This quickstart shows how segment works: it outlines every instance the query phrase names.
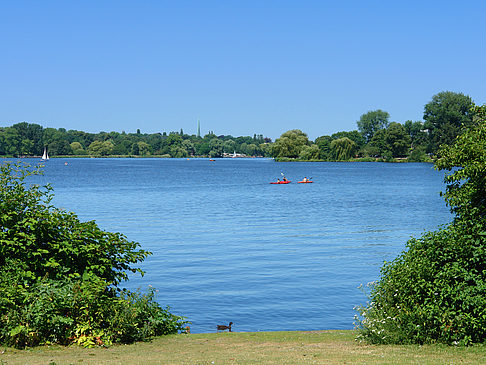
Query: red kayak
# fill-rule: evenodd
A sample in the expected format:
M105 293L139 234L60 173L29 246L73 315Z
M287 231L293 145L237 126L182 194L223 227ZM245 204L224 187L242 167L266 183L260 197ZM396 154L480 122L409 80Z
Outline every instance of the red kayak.
M286 180L286 181L270 182L270 184L288 184L292 181L289 180Z
M308 181L310 180L306 181L300 181L297 183L313 183L313 181Z

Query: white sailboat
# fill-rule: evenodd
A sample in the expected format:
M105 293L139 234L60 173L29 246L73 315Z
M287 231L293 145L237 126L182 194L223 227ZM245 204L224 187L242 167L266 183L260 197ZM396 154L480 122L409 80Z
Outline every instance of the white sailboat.
M49 160L49 154L48 156L47 150L48 149L44 148L44 152L42 158L43 161L45 161Z

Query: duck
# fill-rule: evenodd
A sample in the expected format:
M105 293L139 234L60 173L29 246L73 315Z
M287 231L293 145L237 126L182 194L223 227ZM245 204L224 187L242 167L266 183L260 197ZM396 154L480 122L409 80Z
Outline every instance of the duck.
M230 331L228 332L232 332L231 327L233 323L234 322L229 322L229 325L228 326L224 325L217 325L217 329L218 333L221 329L221 331L228 330Z

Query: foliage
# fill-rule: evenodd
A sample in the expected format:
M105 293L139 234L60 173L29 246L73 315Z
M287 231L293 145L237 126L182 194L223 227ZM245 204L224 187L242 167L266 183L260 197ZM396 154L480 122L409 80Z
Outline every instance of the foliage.
M348 160L355 155L358 148L355 142L350 139L345 137L332 141L330 145L330 154L333 159L339 161L343 161Z
M448 91L444 91L433 96L431 101L425 105L423 118L425 122L424 127L429 131L429 143L428 152L436 151L442 145L446 144L450 145L459 134L463 125L467 126L471 124L473 119L474 113L472 109L474 105L470 97L463 94Z
M406 250L396 259L382 267L380 280L371 286L370 301L367 306L357 308L360 315L356 323L360 338L373 343L429 343L468 344L486 341L486 271L484 265L486 257L486 129L485 106L475 110L480 116L475 125L466 129L451 146L446 146L440 151L436 169L454 171L445 176L446 188L445 199L456 217L452 223L435 232L426 232L421 238L408 240Z
M285 157L292 158L298 158L301 151L304 147L310 145L310 142L306 134L300 130L291 130L284 133L277 139L273 145L273 156L277 158Z
M406 133L405 128L400 124L392 121L386 129L381 129L375 132L370 142L370 147L374 147L377 148L378 154L390 160L395 157L406 156L410 145L410 137Z
M419 146L426 146L428 139L428 135L424 128L424 123L419 121L415 122L408 120L403 125L407 134L410 138L412 148Z
M458 219L486 219L486 106L474 108L478 118L477 122L473 127L467 128L463 134L458 137L455 143L451 146L446 146L440 151L438 159L436 163L436 168L440 170L454 171L445 177L447 188L444 196L447 203L455 214Z
M320 151L318 146L314 144L310 146L304 146L301 150L299 154L299 159L300 159L304 161L317 160L319 159Z
M409 163L410 162L431 162L431 161L430 157L426 154L425 149L425 147L420 146L412 149L408 158Z
M110 141L108 140L103 142L98 140L91 143L88 148L88 153L95 156L106 156L111 154L114 148L114 144Z
M376 132L387 127L389 123L389 118L390 116L388 112L378 109L379 110L370 111L362 115L357 123L358 129L363 136L367 143L372 140L371 139Z
M363 147L364 146L366 142L363 136L359 131L355 130L351 131L343 131L335 133L331 135L331 139L334 140L346 137L353 141L357 146L359 148Z
M317 138L316 137L315 144L318 146L319 150L319 158L323 160L326 160L330 158L330 145L333 139L329 136L321 136Z
M44 128L40 125L24 122L15 124L10 127L0 127L0 156L41 155L46 147L51 157L60 155L123 156L159 156L178 158L193 156L222 157L235 152L240 155L274 157L279 161L286 159L305 161L316 160L337 160L331 153L331 142L346 137L355 143L358 149L355 153L360 157L376 157L386 161L410 156L412 161L425 161L429 159L424 152L432 156L436 154L441 144L450 144L460 132L462 124L469 125L474 118L474 113L469 108L472 104L470 97L465 95L446 91L433 96L432 100L424 107L424 122L408 120L402 124L395 122L389 123L390 115L385 111L377 109L363 114L357 122L358 130L340 131L328 136L320 136L314 142L320 150L317 157L312 143L301 130L286 131L275 143L261 135L234 137L230 135L217 135L211 132L203 136L185 134L183 130L169 132L145 134L137 128L136 133L100 132L96 134L61 128Z
M401 124L396 122L392 122L386 129L386 133L385 140L391 153L393 157L399 157L406 156L410 145L410 137L406 133L405 128Z
M367 307L358 308L362 320L358 319L359 337L372 343L397 343L401 344L438 342L451 344L481 342L486 339L486 276L484 272L484 263L486 259L486 233L483 227L469 227L452 225L439 231L426 233L419 239L411 239L407 244L407 251L390 263L386 263L381 270L380 280L371 287L370 296L371 300Z
M26 180L39 173L39 168L32 169L20 164L5 163L0 165L0 343L22 347L44 343L55 343L66 344L74 340L89 346L94 338L98 337L98 344L121 341L139 340L155 335L182 330L183 318L174 316L158 306L152 292L144 296L124 291L120 294L119 283L128 278L127 272L143 272L133 265L143 260L150 253L140 249L138 243L128 241L122 234L102 231L93 221L81 222L74 213L61 210L51 206L52 190L49 186L42 188L36 185L26 187ZM119 318L119 313L127 313L131 311L137 315L125 316L125 322ZM133 330L139 334L127 333Z
M11 127L0 128L0 155L7 156L41 156L45 147L47 148L50 156L69 155L78 155L105 156L116 155L135 156L170 155L170 157L207 156L211 151L218 156L223 156L218 142L224 143L224 152L229 153L235 152L252 156L270 156L270 151L266 146L271 143L271 139L256 134L252 136L234 137L226 135L217 136L212 132L201 138L195 135L184 134L183 129L179 132L143 134L138 128L137 133L101 132L94 134L81 131L50 128L44 128L37 124L23 122L15 124ZM217 144L216 148L209 147L210 143Z

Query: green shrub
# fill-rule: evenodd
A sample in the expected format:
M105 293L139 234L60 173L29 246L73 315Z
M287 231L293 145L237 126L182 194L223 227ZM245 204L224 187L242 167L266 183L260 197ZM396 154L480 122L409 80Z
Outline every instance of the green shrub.
M118 288L119 283L128 278L127 271L144 273L133 266L151 253L138 249L139 243L129 241L122 234L102 231L94 221L81 222L74 213L61 210L50 205L52 195L50 187L25 186L25 178L40 173L38 169L29 170L25 165L5 163L0 165L0 343L20 347L51 343L65 344L74 343L86 346L105 345L115 342L123 343L142 340L159 335L183 331L184 319L162 308L155 300L153 289L143 295Z
M373 343L433 343L462 344L481 343L486 341L486 137L486 109L483 105L475 110L479 117L474 126L468 128L458 137L453 145L443 147L436 162L436 169L451 171L445 177L446 186L445 199L455 216L453 222L440 230L423 234L421 238L409 240L405 250L398 258L382 266L380 279L370 286L368 305L357 307L356 326L359 332L358 338Z
M469 227L456 224L434 232L428 232L418 239L411 239L407 244L407 250L394 260L384 265L381 271L380 280L372 285L370 295L371 300L366 307L358 307L359 315L357 322L360 333L359 337L373 343L432 343L437 342L453 344L468 344L474 342L483 342L486 338L486 273L483 266L486 261L486 227Z
M429 158L425 152L425 149L420 147L418 147L413 149L408 158L408 161L411 162L429 162L430 160L430 156Z

